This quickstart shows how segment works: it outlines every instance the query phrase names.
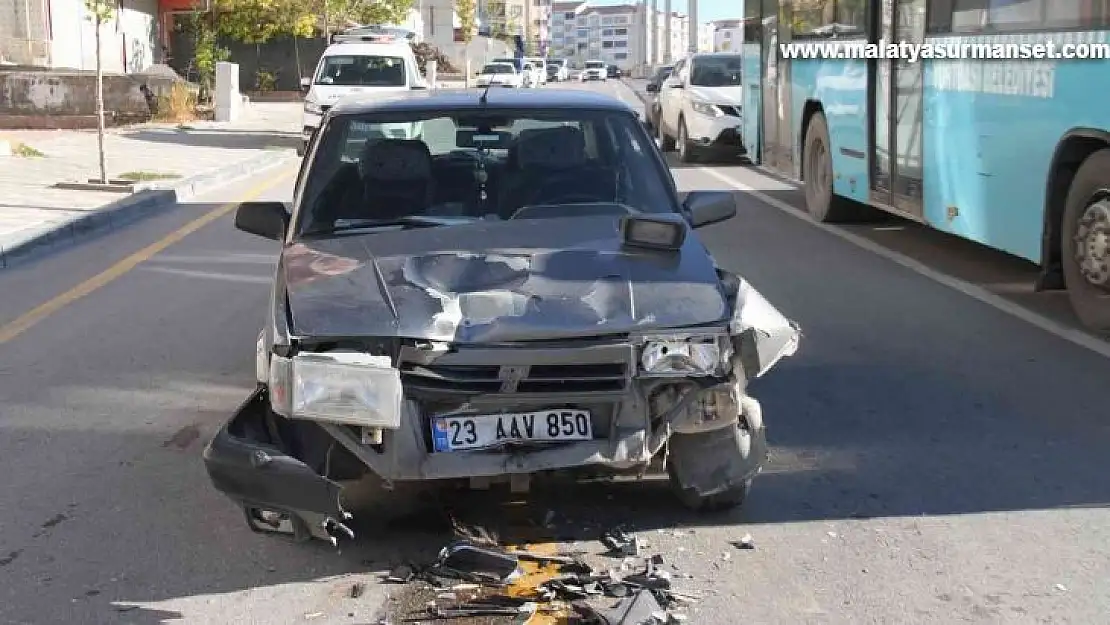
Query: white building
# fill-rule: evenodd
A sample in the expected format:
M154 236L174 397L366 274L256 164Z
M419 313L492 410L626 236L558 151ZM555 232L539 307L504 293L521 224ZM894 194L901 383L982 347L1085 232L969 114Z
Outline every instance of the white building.
M711 52L715 51L715 27L710 21L709 23L703 23L698 25L698 52Z
M95 29L83 0L0 0L0 63L25 65L58 69L93 70L96 64ZM116 15L101 27L101 59L104 70L113 73L142 71L158 60L158 0L129 0L116 5Z
M483 66L488 59L510 55L509 47L505 43L471 33L471 42L464 43L461 21L454 9L454 2L450 0L418 0L417 9L421 15L423 41L438 49L448 58L457 69L464 71L468 62L472 69ZM483 26L479 20L478 27Z
M551 21L551 42L550 56L571 59L574 64L579 66L587 60L595 59L614 64L626 70L641 69L652 59L655 64L679 57L689 50L689 19L686 15L672 11L669 16L664 11L656 10L646 2L616 5L594 5L580 1L557 2L552 6ZM666 45L666 21L670 21L670 47ZM653 12L655 17L648 19Z
M710 22L713 28L713 40L712 49L715 51L739 51L742 40L742 27L740 19L726 19Z

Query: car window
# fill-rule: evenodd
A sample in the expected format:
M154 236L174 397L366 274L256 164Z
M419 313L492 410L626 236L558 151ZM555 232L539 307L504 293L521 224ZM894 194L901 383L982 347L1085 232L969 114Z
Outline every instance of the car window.
M515 69L512 65L506 64L498 63L496 64L489 64L484 66L481 71L482 74L515 74Z
M333 55L324 57L314 82L319 85L338 86L406 86L405 64L403 57L393 56L361 55Z
M691 63L690 84L694 86L720 87L725 86L736 86L741 85L741 57L736 55L699 57L695 59Z
M324 232L342 221L392 219L416 216L512 219L524 207L541 207L543 218L575 214L626 212L664 213L679 210L668 172L638 117L628 112L577 110L544 111L466 110L458 111L395 113L388 115L337 116L329 120L321 131L299 204L294 232L298 234Z

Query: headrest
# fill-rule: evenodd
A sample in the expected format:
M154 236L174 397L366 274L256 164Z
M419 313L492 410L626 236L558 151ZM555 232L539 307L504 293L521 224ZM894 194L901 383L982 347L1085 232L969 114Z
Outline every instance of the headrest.
M367 141L362 150L359 161L359 173L362 178L378 181L401 181L426 180L432 176L432 160L429 149L423 141L412 139L390 139L374 138Z
M534 166L565 167L583 164L586 160L585 137L581 129L567 126L552 128L522 130L517 140L517 160L520 166Z

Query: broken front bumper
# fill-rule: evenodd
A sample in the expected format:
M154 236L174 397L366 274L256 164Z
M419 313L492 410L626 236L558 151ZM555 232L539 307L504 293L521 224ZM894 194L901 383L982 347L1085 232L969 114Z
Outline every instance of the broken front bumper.
M238 408L233 418L224 425L204 450L203 457L208 474L215 488L243 506L249 524L254 530L292 534L301 539L312 537L328 538L349 516L340 505L340 484L324 477L305 463L288 453L277 439L278 435L267 427L269 406L267 392L261 386Z

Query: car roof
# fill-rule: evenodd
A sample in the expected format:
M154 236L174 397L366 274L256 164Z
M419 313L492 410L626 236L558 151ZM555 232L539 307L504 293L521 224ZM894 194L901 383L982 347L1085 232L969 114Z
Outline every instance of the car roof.
M411 52L411 48L407 43L395 42L339 42L328 46L322 56L372 55L387 54L394 56L402 56L406 51Z
M567 89L535 90L488 90L484 104L481 99L482 89L436 89L405 92L384 97L380 94L352 94L335 105L329 112L335 116L390 112L421 111L432 111L446 109L510 108L515 109L586 109L636 113L627 103L619 99L599 92Z

